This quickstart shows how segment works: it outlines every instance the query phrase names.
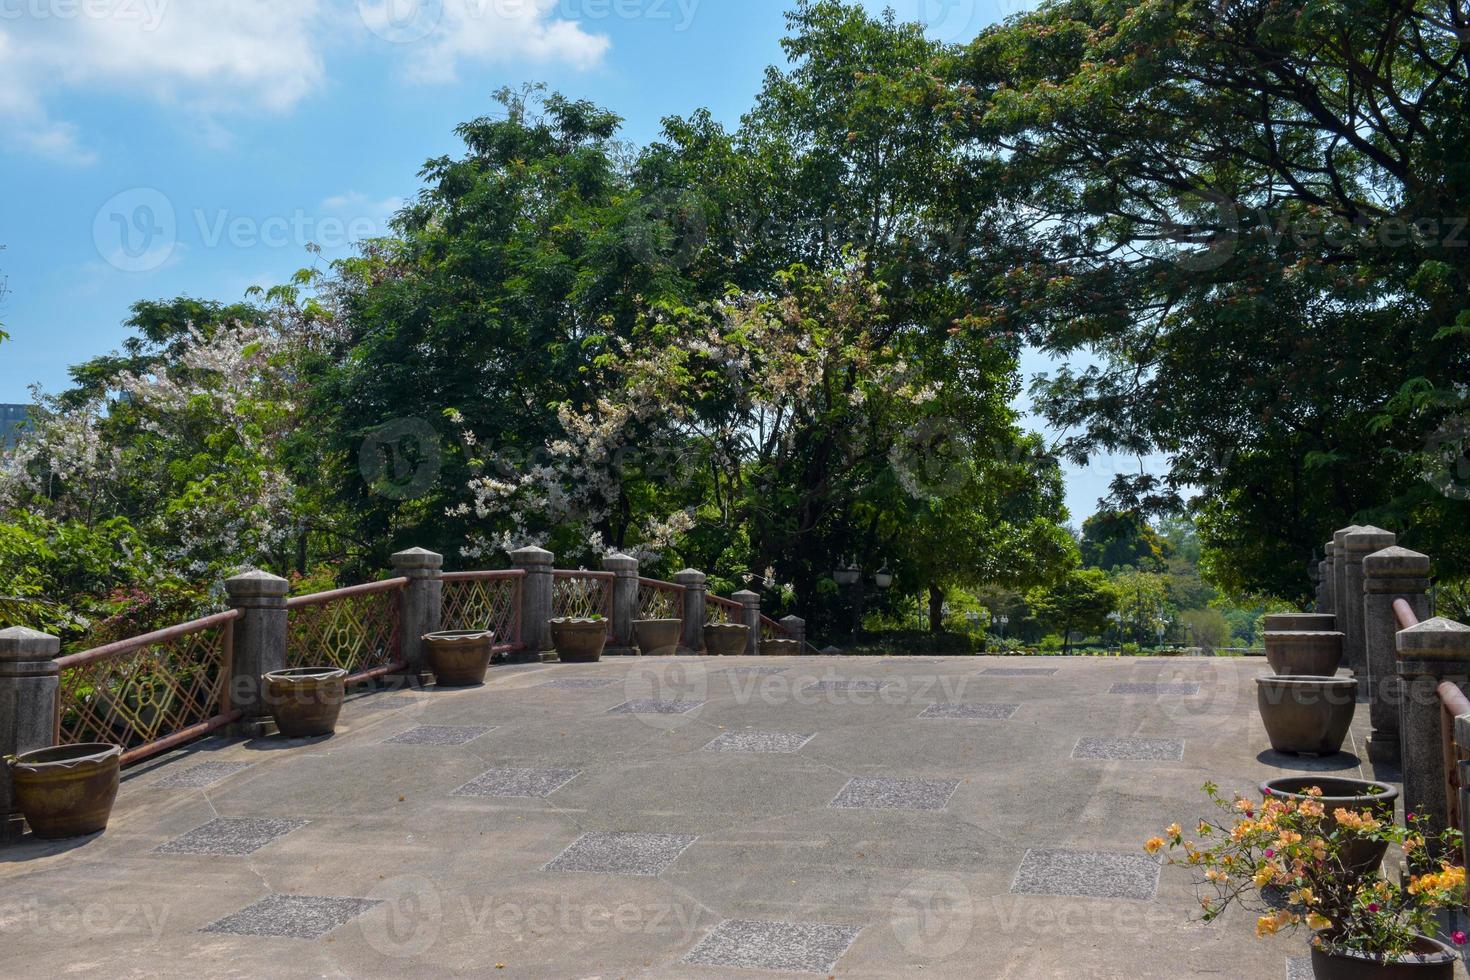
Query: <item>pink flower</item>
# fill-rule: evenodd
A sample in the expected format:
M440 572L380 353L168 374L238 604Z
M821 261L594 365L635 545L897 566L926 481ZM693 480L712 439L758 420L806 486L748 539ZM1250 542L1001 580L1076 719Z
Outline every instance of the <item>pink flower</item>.
M1380 909L1379 903L1370 903L1367 907L1371 913L1377 913Z
M1406 819L1409 821L1414 821L1417 817L1416 813L1412 812L1406 812Z
M1269 788L1263 788L1263 795L1268 796L1272 795L1272 790Z
M1265 858L1270 859L1275 856L1275 851L1269 848L1265 850L1264 855Z
M1470 939L1464 931L1458 930L1452 933L1451 938L1454 943L1459 946L1463 946L1470 942Z

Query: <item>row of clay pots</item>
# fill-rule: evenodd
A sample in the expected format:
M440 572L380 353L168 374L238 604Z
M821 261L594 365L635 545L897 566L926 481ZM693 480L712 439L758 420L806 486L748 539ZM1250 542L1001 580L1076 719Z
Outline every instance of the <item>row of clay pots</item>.
M1257 678L1259 711L1274 750L1289 754L1330 755L1339 752L1355 715L1357 684L1353 678L1336 676L1343 657L1344 634L1335 630L1336 622L1331 614L1276 614L1267 617L1265 639L1266 655L1275 675Z

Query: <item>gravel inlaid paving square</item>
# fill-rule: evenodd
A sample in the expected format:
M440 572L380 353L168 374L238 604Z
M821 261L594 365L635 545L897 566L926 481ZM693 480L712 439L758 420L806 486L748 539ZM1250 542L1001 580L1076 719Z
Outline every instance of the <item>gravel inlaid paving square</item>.
M374 711L391 711L411 707L418 703L418 699L413 697L396 695L370 696L353 699L345 703L345 707Z
M932 811L944 810L959 784L959 780L937 779L870 778L853 778L843 788L830 804L830 808L849 808L898 809Z
M1158 858L1144 854L1031 849L1025 853L1011 888L1012 893L1063 896L1149 900L1155 897L1161 866Z
M489 770L455 790L451 795L460 797L545 798L560 789L580 774L581 770L560 768L507 768Z
M250 768L254 763L242 762L207 762L178 771L173 772L155 781L152 785L158 788L203 788L214 784L237 772Z
M981 675L1004 677L1047 677L1054 676L1057 672L1057 668L1014 668L992 667L981 671Z
M156 848L154 853L217 855L238 856L251 854L273 841L307 825L308 820L296 819L218 818Z
M380 904L378 900L273 894L204 928L202 932L312 940L318 939Z
M1072 754L1072 758L1082 760L1137 761L1183 761L1185 743L1181 740L1126 737L1084 737L1079 740Z
M698 708L705 704L705 700L659 699L648 698L628 700L609 710L608 714L641 714L674 715L685 714Z
M494 727L478 726L420 726L400 733L386 740L383 744L402 744L448 746L461 746L494 730Z
M783 922L752 920L724 920L684 957L683 962L699 965L791 972L830 973L858 936L863 927L809 922Z
M536 685L541 688L563 689L574 690L604 688L618 683L613 679L585 678L560 678Z
M703 747L709 750L727 752L777 753L795 753L815 737L815 733L746 730L725 732Z
M803 688L803 692L851 692L876 693L880 691L886 686L894 682L890 680L858 679L849 680L827 680L817 681Z
M948 703L936 703L929 706L917 716L921 719L998 720L1008 720L1014 716L1019 709L1019 704L986 703L982 704Z
M1314 980L1314 972L1312 968L1310 956L1295 956L1287 958L1286 976L1288 980Z
M1115 683L1110 690L1111 694L1134 695L1187 696L1199 694L1200 684L1192 682L1179 682L1177 683Z
M677 859L681 853L698 838L693 836L640 833L594 833L585 834L544 867L545 871L650 876L658 875Z

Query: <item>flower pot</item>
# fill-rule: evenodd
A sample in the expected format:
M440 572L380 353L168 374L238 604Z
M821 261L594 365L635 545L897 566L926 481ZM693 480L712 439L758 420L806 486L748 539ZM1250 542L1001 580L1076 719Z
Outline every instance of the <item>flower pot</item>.
M802 642L792 639L769 639L761 641L759 653L763 656L799 656L802 652Z
M122 750L119 746L100 743L87 743L54 747L23 753L8 764L17 803L33 834L41 839L62 839L96 833L105 830L118 791Z
M748 652L750 628L742 624L708 624L704 630L704 637L707 653L712 656L741 656Z
M264 674L265 700L281 735L294 738L329 735L334 732L344 699L346 670L333 668L298 668Z
M635 642L643 656L663 656L676 654L682 630L682 621L678 619L635 620L634 627Z
M1399 791L1388 784L1344 777L1295 775L1270 780L1261 785L1262 795L1299 802L1308 798L1304 791L1313 788L1320 789L1324 795L1315 799L1324 807L1323 829L1330 832L1338 825L1333 815L1339 807L1354 812L1370 811L1380 821L1393 822ZM1344 873L1353 877L1365 876L1380 867L1388 847L1387 843L1366 839L1348 844L1342 848L1341 857Z
M422 639L427 651L431 669L439 686L450 687L478 686L484 683L493 655L494 633L486 631L459 631L426 634Z
M1290 676L1257 677L1259 710L1273 749L1282 753L1332 755L1340 751L1356 710L1357 681L1351 678Z
M551 619L549 623L553 642L560 661L566 663L590 663L599 661L607 640L607 623L602 620L572 619Z
M1315 632L1322 631L1331 632L1337 630L1335 614L1311 613L1285 613L1281 614L1269 614L1265 617L1264 632Z
M1312 676L1331 677L1336 675L1343 655L1344 633L1328 631L1277 631L1265 633L1264 639L1267 660L1276 674L1283 676Z
M1328 951L1314 941L1311 951L1311 963L1314 977L1318 980L1451 980L1455 975L1455 963L1458 957L1454 950L1436 940L1421 936L1415 939L1415 953L1408 958L1384 962L1365 953Z

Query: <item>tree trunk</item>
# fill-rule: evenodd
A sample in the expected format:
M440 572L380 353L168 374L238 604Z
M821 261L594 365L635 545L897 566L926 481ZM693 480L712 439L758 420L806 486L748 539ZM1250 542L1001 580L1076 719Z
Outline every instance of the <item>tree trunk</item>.
M942 633L944 629L943 616L943 607L945 599L945 592L939 585L931 583L929 587L929 612L930 632L937 634Z

